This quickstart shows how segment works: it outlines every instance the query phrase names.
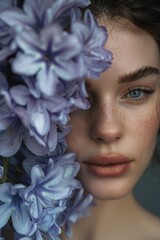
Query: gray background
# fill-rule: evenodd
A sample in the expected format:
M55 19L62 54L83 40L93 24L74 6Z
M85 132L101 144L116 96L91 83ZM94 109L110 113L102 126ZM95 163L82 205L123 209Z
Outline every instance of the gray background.
M145 208L154 214L160 217L160 165L155 164L151 164L144 174L136 186L134 190L134 194L139 203Z

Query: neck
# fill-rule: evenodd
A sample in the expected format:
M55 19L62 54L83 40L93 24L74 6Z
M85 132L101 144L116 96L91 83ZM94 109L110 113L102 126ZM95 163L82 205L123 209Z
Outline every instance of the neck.
M114 200L101 200L95 199L95 207L91 210L91 214L92 214L96 217L101 218L101 216L105 215L105 219L108 219L109 221L110 222L112 218L114 218L118 216L123 215L129 211L130 213L130 207L136 206L137 208L137 202L136 202L132 193L131 193L126 196L122 198ZM109 217L106 217L106 213L107 215Z
M133 196L131 192L130 194L121 199L115 200L99 200L95 199L95 207L92 207L90 215L87 218L80 220L77 225L76 223L73 227L74 234L74 238L72 239L76 239L79 240L80 238L77 236L81 236L81 239L93 239L91 240L97 239L95 240L100 239L99 240L104 238L104 233L108 232L107 233L108 240L113 235L113 231L121 232L121 230L124 226L125 223L128 227L132 227L133 221L135 220L134 216L137 216L138 209L140 208ZM85 234L86 235L82 237L82 228Z

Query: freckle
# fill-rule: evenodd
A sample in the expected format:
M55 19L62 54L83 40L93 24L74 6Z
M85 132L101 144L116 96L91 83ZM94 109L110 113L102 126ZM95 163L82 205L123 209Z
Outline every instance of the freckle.
M75 121L73 125L73 127L77 129L81 129L82 128L82 124L81 121Z
M82 128L82 125L84 121L83 115L82 117L80 114L76 114L76 116L74 116L73 120L71 117L71 126L72 124L74 128L78 129Z

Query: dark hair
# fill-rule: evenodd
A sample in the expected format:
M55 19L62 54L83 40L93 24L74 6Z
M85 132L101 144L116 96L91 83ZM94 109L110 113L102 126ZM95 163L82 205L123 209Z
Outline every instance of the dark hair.
M145 31L151 34L157 42L160 48L160 0L91 0L91 3L90 8L94 14L97 18L100 18L104 16L107 16L111 18L123 17L131 21L132 23L141 28Z

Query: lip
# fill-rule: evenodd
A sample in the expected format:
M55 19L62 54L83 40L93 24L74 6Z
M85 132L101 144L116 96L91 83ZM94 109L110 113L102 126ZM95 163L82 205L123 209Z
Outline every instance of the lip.
M108 155L99 155L91 158L86 161L83 161L83 163L87 166L87 170L94 175L98 176L99 177L116 177L124 175L129 169L131 165L132 160L125 156L120 154L112 154Z

